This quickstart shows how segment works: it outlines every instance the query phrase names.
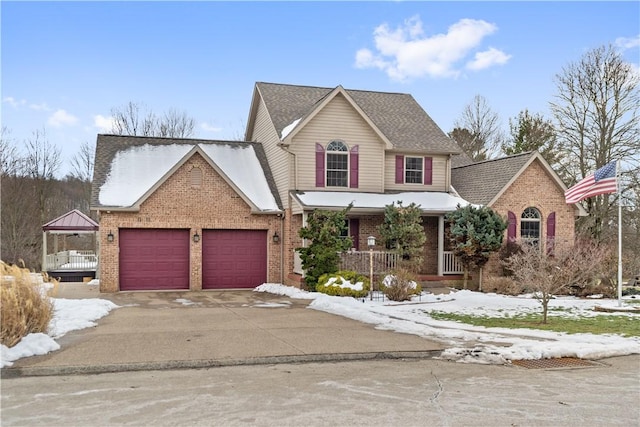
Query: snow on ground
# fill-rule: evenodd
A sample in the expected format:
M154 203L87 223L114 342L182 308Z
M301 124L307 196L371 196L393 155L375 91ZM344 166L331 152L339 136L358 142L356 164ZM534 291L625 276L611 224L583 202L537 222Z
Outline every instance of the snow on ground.
M263 284L253 291L281 295L296 299L310 299L309 308L342 316L373 325L379 329L412 334L444 343L447 347L440 358L470 363L501 364L511 360L562 357L576 357L586 359L594 359L640 353L640 337L624 337L619 335L573 334L527 329L487 328L473 326L456 322L435 320L428 315L433 311L495 317L511 317L533 313L540 314L540 303L530 295L515 297L464 290L440 295L425 293L406 303L332 296L320 293L312 293L279 284ZM54 306L54 315L47 334L29 334L11 349L1 345L0 367L11 366L14 361L24 357L42 355L61 348L55 340L70 331L96 326L95 321L105 316L118 306L108 300L96 298L86 299L52 299ZM549 315L569 317L606 316L632 316L636 321L640 321L640 314L625 312L597 312L593 310L597 306L619 309L617 301L562 297L551 300ZM286 303L263 303L262 307L288 307ZM175 302L188 306L194 303L186 299L176 299ZM637 310L628 305L629 310Z
M464 290L441 295L425 293L406 303L396 303L389 301L347 298L307 292L277 284L263 284L254 291L284 295L294 298L313 300L308 307L375 325L379 329L412 334L446 343L448 347L440 358L470 363L503 364L511 360L565 357L576 357L584 359L594 359L640 353L640 337L624 337L619 335L573 334L527 329L489 328L469 325L451 321L434 320L428 314L434 311L492 317L512 317L521 315L542 313L540 303L531 294L515 297ZM618 308L618 302L614 300L581 299L570 297L560 297L552 300L549 309L549 316L560 316L572 318L598 316L631 316L640 322L640 313L618 312L605 313L593 311L596 306Z
M95 321L105 316L113 309L118 308L116 304L108 300L96 298L88 299L68 299L50 298L54 306L54 313L49 325L49 330L47 334L41 333L30 334L25 337L17 344L10 348L4 345L0 345L0 368L11 365L20 358L46 354L57 350L61 347L55 340L69 332L95 326Z

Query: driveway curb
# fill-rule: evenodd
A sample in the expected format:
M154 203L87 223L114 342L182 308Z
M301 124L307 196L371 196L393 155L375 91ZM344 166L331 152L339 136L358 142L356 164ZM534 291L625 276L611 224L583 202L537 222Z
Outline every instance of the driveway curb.
M138 371L170 370L183 369L196 369L237 366L303 363L333 362L396 359L430 359L440 357L442 350L425 351L379 352L296 355L216 360L198 360L184 361L180 360L156 362L148 362L87 366L41 366L35 367L3 368L0 375L2 379L45 376L84 375Z

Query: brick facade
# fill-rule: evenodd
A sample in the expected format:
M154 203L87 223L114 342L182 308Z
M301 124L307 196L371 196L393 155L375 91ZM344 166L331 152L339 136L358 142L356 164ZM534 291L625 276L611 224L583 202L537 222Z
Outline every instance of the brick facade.
M238 194L210 165L206 160L196 153L163 182L141 205L139 212L100 211L100 292L115 292L119 290L118 229L123 228L158 228L189 229L192 236L196 231L202 236L202 229L228 229L267 230L268 259L267 278L268 282L281 282L281 245L284 241L281 229L281 216L274 214L253 214L250 207ZM202 242L194 242L190 238L190 290L202 290ZM202 172L202 185L193 185L191 170L198 167ZM272 237L276 231L282 237L279 243L274 243ZM115 238L113 242L107 242L107 236L111 231Z
M566 204L563 190L559 187L543 166L538 161L534 161L506 190L490 207L507 221L508 211L513 212L517 218L516 237L520 239L521 227L521 216L524 210L529 207L535 208L541 213L540 236L540 241L543 251L546 247L547 223L549 215L554 211L556 215L555 236L555 246L574 244L575 228L575 206ZM487 267L488 272L496 273L500 271L498 258L495 253Z

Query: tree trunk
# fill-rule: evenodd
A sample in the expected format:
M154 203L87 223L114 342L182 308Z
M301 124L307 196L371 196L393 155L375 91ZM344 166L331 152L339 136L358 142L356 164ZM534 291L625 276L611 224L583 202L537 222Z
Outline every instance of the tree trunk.
M484 268L480 267L479 272L479 290L481 293L482 289L482 285L483 273L483 269Z
M468 268L465 267L464 271L463 282L463 289L467 290L468 272Z

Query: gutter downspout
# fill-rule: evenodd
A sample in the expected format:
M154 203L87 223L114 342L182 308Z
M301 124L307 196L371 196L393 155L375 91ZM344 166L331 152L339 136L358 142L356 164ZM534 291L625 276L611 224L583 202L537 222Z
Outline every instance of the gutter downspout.
M284 248L286 240L284 233L284 229L285 213L281 213L283 214L279 214L280 218L280 233L282 237L281 239L280 252L280 284L284 285Z

